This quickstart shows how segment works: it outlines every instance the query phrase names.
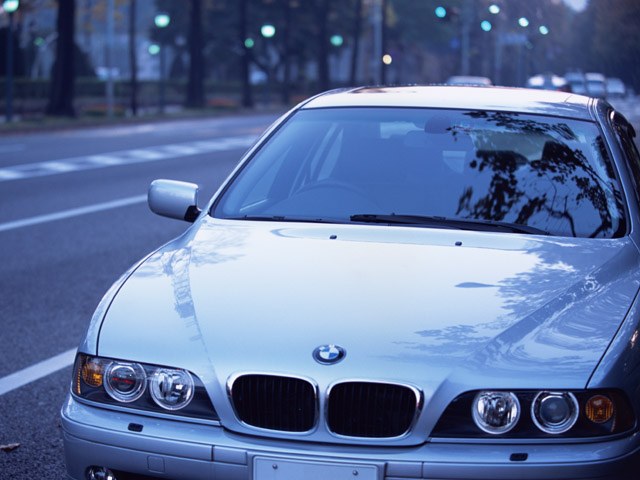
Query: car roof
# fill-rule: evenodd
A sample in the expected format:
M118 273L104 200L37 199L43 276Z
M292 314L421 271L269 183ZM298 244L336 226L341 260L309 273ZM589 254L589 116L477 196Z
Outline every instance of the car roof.
M340 107L394 107L437 108L498 111L551 115L582 119L592 119L589 109L591 98L569 93L543 90L497 87L439 85L434 86L362 87L329 91L312 98L301 107L305 109Z

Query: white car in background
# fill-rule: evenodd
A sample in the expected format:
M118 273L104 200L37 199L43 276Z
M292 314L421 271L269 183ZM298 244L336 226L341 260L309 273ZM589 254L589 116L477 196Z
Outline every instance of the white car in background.
M606 98L607 94L607 87L606 78L603 74L599 73L586 73L585 77L587 89L587 95L598 98Z

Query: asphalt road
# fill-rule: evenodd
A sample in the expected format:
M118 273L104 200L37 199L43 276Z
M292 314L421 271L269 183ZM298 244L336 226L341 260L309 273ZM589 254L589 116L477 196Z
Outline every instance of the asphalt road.
M14 480L39 478L62 479L65 475L59 411L70 382L71 367L55 370L42 378L14 389L8 380L19 383L31 373L38 378L50 366L46 360L78 347L94 308L109 286L135 261L185 230L189 224L153 215L148 209L144 199L149 183L155 178L169 178L201 184L201 201L208 199L235 165L248 145L275 119L277 115L258 115L59 132L0 137L0 480ZM6 451L9 444L19 444L14 450Z

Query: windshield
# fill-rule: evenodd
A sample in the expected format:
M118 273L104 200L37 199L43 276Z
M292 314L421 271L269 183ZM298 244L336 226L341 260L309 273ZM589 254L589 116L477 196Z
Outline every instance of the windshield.
M371 218L390 215L510 223L557 235L577 237L614 237L625 233L625 227L620 188L597 126L591 122L512 113L400 108L335 108L299 111L261 148L235 178L213 208L214 217L237 219L250 218L310 221L351 222Z

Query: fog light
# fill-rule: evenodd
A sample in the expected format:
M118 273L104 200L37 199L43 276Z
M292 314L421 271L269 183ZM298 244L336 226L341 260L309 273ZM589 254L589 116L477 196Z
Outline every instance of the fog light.
M553 434L558 434L563 433L572 428L578 418L579 408L578 402L573 394L569 392L540 392L535 398L532 405L532 417L534 422L539 429L546 433Z
M105 377L104 386L108 394L117 401L126 402L131 402L137 400L143 394L146 384L146 375L142 366L134 363L130 363L112 362L106 369L104 377Z
M194 382L192 377L186 370L170 369L160 369L155 371L150 380L150 389L153 400L161 407L170 410L177 410L183 408L190 402L193 397L194 391Z
M587 417L591 422L599 424L606 423L614 416L615 410L613 402L607 397L603 395L595 395L588 400L585 407L585 413Z
M104 467L95 466L91 466L87 471L86 476L87 480L117 480L115 475L108 468Z
M518 422L520 415L520 406L517 396L511 392L496 392L486 391L478 393L475 398L473 404L473 419L477 426L486 433L495 434L502 434L511 430Z

